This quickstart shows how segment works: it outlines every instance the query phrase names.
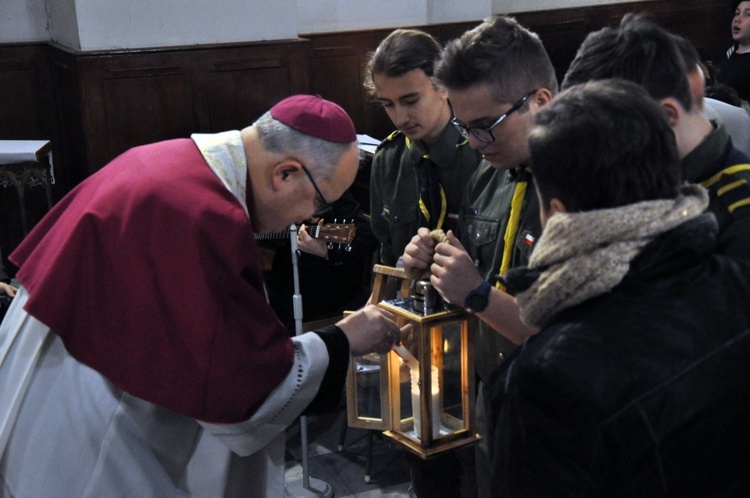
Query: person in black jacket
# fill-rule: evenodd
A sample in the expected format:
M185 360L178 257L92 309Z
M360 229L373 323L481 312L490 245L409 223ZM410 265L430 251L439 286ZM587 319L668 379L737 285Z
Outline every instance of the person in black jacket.
M561 89L589 81L610 78L623 78L640 84L662 105L675 134L684 180L704 185L708 190L711 198L709 208L719 222L719 237L720 253L750 260L750 156L736 148L724 125L709 121L702 113L700 104L693 99L688 78L688 69L674 35L644 17L627 14L618 27L606 27L589 34L581 45L562 82Z
M528 138L544 228L527 268L511 270L503 280L514 289L523 320L540 328L495 373L489 387L493 478L497 496L747 496L750 491L750 361L750 264L716 253L718 226L713 214L705 211L709 196L702 186L682 184L674 135L660 106L639 86L623 80L603 80L570 87L536 115Z

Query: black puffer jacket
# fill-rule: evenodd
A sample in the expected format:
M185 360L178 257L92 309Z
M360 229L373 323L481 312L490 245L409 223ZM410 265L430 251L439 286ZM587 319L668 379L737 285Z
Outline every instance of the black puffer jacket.
M489 387L491 431L490 440L496 495L504 497L615 496L750 496L750 264L710 254L717 238L714 216L704 215L658 237L636 258L624 280L610 292L562 312L537 335L526 341L495 373Z

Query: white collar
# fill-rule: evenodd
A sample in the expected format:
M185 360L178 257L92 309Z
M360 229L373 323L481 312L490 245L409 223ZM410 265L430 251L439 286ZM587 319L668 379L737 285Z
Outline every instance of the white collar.
M238 200L249 217L246 199L247 163L240 131L234 130L213 134L194 134L190 137L195 143L208 165L225 186Z

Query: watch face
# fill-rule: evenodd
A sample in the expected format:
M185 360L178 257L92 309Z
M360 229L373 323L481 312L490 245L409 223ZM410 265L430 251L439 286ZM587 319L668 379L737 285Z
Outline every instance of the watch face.
M467 300L468 307L470 311L474 312L474 311L483 309L487 304L487 298L480 294L472 293Z
M480 286L469 293L465 301L465 306L469 312L474 313L484 310L487 307L488 303L491 286L485 281Z

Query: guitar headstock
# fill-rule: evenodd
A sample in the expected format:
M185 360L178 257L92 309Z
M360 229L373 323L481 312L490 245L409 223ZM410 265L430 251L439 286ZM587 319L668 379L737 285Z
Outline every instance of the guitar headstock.
M352 223L338 223L334 221L333 223L325 223L317 227L316 233L314 235L311 231L311 237L324 240L330 244L338 244L341 246L349 246L355 238L356 232L356 226Z

